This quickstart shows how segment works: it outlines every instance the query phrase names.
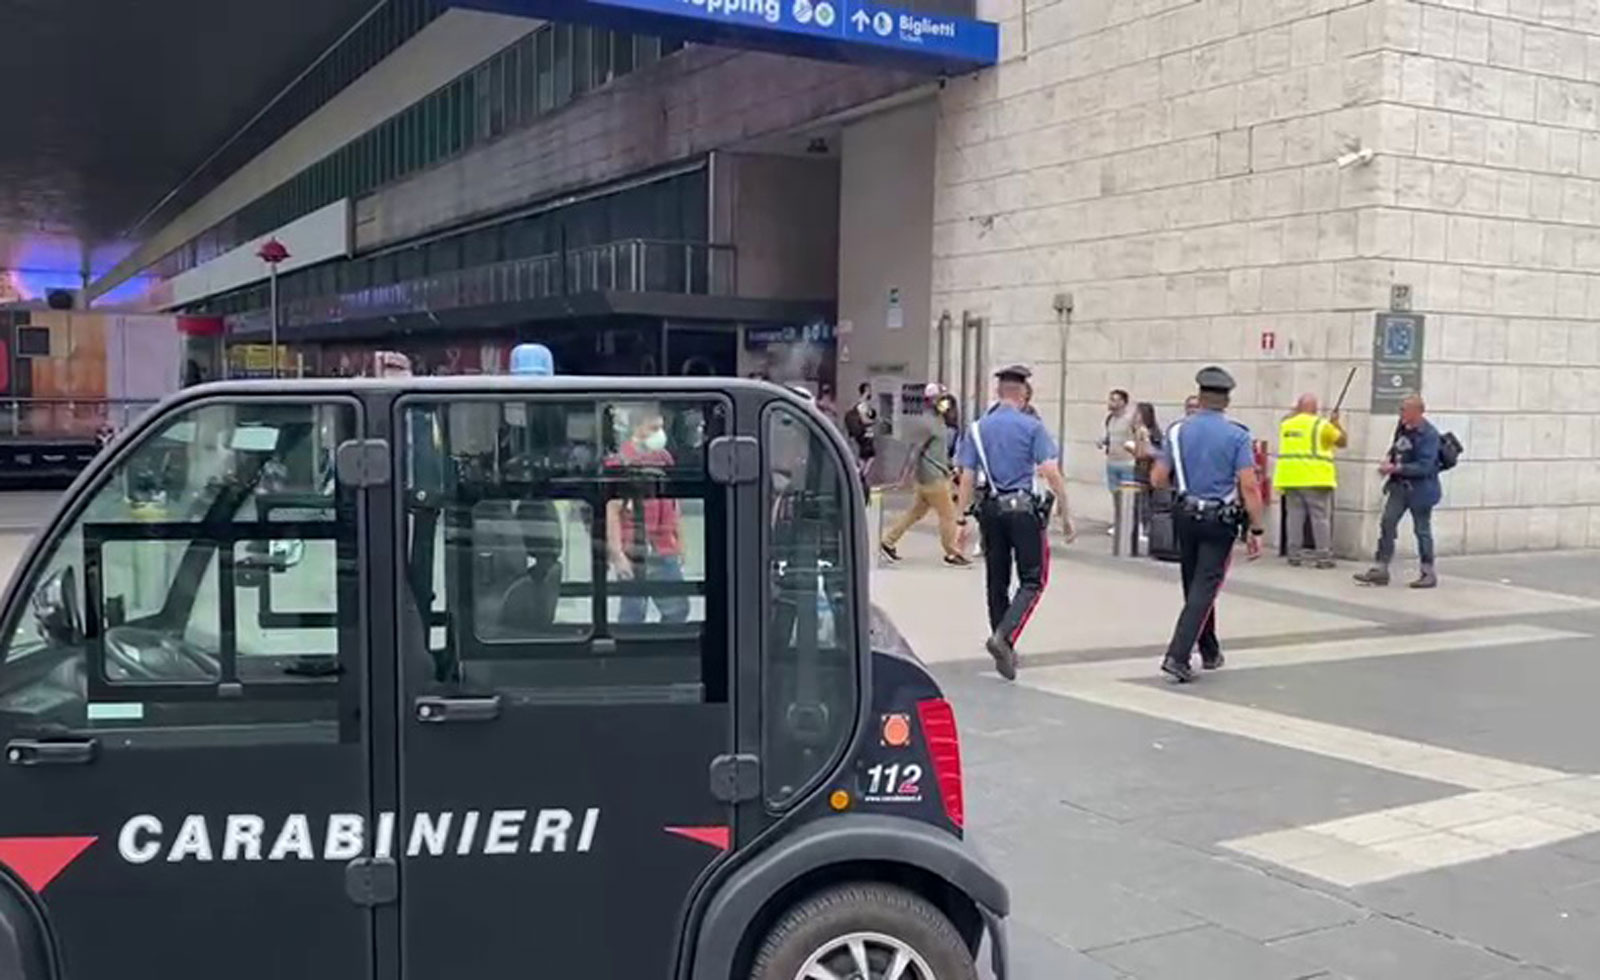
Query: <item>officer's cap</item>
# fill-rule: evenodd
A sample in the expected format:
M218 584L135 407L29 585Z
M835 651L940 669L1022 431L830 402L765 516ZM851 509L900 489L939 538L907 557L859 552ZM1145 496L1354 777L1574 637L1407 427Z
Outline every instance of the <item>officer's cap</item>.
M1027 382L1031 377L1031 369L1024 365L1018 364L1003 367L996 371L995 376L1001 381Z
M1229 373L1221 367L1216 365L1210 365L1199 371L1196 376L1196 381L1200 390L1215 391L1225 393L1231 392L1237 384Z

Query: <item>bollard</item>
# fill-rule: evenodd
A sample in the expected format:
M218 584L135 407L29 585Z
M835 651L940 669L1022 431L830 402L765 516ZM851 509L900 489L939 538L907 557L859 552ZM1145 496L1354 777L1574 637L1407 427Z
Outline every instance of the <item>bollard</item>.
M1139 499L1144 487L1138 483L1125 481L1119 484L1117 493L1114 498L1113 517L1113 556L1137 557L1139 553Z
M884 539L884 495L880 488L873 488L869 491L867 509L867 525L874 536L870 545L877 567L883 567L885 563L883 552L879 545Z

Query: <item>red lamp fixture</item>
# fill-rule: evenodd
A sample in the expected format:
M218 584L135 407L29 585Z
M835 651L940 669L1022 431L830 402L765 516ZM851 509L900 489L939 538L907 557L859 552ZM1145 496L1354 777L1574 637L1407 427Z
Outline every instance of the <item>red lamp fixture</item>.
M274 237L268 239L262 246L257 254L259 258L270 265L275 266L286 260L290 257L289 250Z

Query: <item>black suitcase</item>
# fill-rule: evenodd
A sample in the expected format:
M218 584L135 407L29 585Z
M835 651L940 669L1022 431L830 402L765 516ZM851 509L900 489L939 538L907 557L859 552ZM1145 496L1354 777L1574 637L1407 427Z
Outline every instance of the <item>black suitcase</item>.
M1169 490L1152 490L1148 496L1149 519L1148 554L1153 559L1170 562L1178 561L1180 557L1176 539L1173 516L1174 494Z

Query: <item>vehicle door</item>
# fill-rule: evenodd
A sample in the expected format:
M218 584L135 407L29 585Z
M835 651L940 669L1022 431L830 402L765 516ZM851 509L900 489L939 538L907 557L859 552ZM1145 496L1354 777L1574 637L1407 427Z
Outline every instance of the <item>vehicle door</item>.
M0 888L26 889L41 897L67 980L124 980L133 974L173 980L341 980L372 975L370 913L345 897L345 864L360 854L369 807L369 773L361 710L365 667L360 493L334 478L336 449L363 432L359 405L344 398L260 397L205 391L163 411L94 466L17 572L0 624L0 738L6 753L0 771Z
M711 476L710 444L735 430L732 402L721 396L640 392L626 395L412 395L396 405L401 545L408 573L397 577L400 626L399 801L393 848L401 868L402 973L406 978L570 976L647 978L669 976L693 889L730 847L732 805L713 795L711 773L733 744L729 683L730 635L754 552L739 554L731 533L735 489Z
M760 787L742 802L738 812L736 846L749 845L779 822L815 817L818 791L833 777L860 724L861 693L867 687L869 611L861 600L867 594L864 517L857 481L839 432L818 415L789 399L765 398L756 422L760 432L759 519L754 531L760 542L754 610L740 644L739 672L740 754L759 760Z

